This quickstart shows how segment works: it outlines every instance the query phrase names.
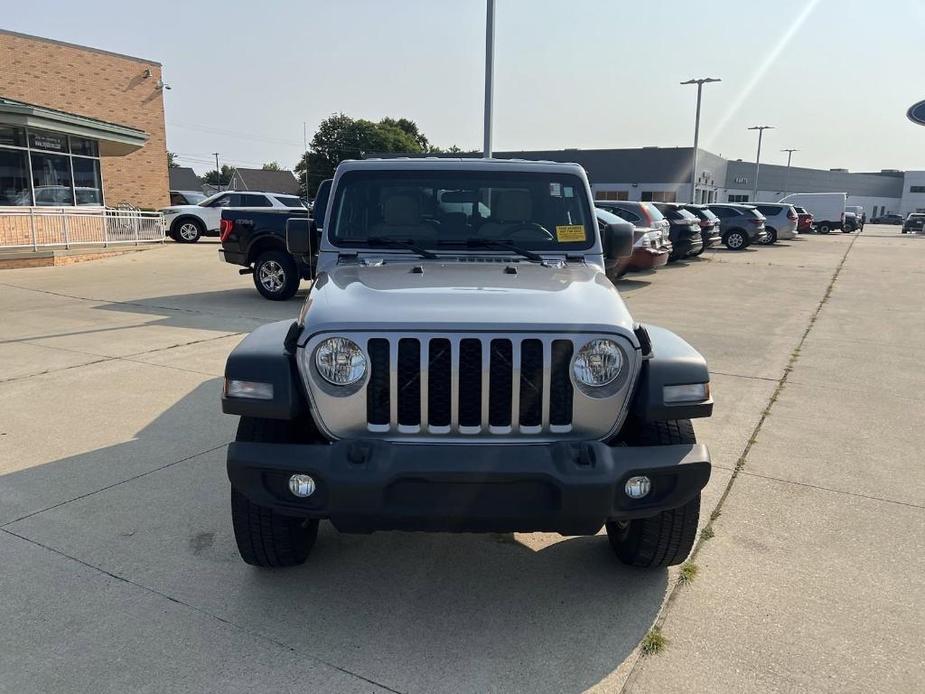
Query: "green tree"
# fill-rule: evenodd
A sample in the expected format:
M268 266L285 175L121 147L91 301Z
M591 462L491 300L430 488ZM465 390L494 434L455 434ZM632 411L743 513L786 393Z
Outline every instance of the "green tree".
M423 153L428 151L429 142L414 122L403 118L398 119L386 118L377 123L364 119L354 119L340 112L331 116L323 121L312 138L309 150L294 168L305 195L313 196L322 180L331 177L340 162L349 159L362 159L367 152L392 152ZM307 190L304 191L307 171Z
M234 168L227 165L221 165L221 173L214 169L207 172L202 178L203 182L212 185L216 185L227 186L230 182L234 172Z
M167 150L167 160L169 168L179 168L180 164L176 160L176 154Z
M280 165L277 161L273 161L262 164L262 170L277 171L282 170Z

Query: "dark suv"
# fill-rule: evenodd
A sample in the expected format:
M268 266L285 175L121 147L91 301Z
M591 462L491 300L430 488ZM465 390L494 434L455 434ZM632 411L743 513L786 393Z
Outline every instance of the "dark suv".
M701 250L693 255L699 255L708 248L721 241L721 221L707 206L694 204L685 204L681 206L699 218L702 242L703 244Z
M921 213L910 213L903 224L901 233L918 233L925 230L925 214Z
M699 255L703 249L700 222L699 218L676 203L662 203L658 202L653 204L665 217L670 224L669 233L673 248L673 252L669 258L669 262L675 261L685 257Z
M708 208L720 218L722 226L721 231L722 239L727 248L731 250L742 250L753 243L766 241L765 217L752 205L729 203L711 203Z

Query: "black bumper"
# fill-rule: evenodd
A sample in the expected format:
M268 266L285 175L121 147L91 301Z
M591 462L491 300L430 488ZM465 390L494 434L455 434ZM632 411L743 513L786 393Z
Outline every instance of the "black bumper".
M720 231L714 227L710 229L702 229L701 234L702 242L704 249L709 248L721 242L722 239Z
M221 248L219 253L227 263L243 266L248 266L247 257L246 252L231 249Z
M328 519L342 532L368 532L388 529L479 532L548 531L571 535L596 534L606 520L647 517L684 504L698 494L710 478L710 455L703 444L642 447L611 447L599 442L555 443L546 445L452 444L404 444L366 440L315 445L248 443L231 443L228 450L227 469L232 486L254 502L285 514ZM304 500L288 492L288 478L295 473L309 474L316 480L317 490ZM652 491L642 500L632 500L622 491L627 478L644 474L652 479Z

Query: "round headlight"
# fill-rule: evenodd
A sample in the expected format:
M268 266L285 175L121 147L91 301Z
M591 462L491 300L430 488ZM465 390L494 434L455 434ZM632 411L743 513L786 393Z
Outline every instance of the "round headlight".
M340 386L346 386L356 383L365 375L367 367L367 360L359 346L349 339L340 337L333 337L325 340L319 345L315 353L315 364L321 376L329 383Z
M605 339L595 339L588 343L580 349L574 363L573 372L576 379L581 383L588 386L604 386L614 381L619 375L623 366L623 352L613 340Z

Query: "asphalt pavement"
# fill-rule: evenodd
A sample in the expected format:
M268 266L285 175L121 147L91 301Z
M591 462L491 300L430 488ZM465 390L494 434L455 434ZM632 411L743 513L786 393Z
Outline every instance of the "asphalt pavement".
M295 569L267 573L239 561L231 532L223 452L237 422L219 411L224 358L243 335L264 322L294 317L301 302L267 303L235 268L219 262L214 241L163 247L73 266L0 271L0 654L0 692L282 692L865 691L923 691L925 487L918 410L925 402L925 375L918 352L925 335L925 237L901 236L896 227L869 226L861 235L809 236L743 252L718 251L650 273L629 275L619 286L636 319L674 329L706 355L713 374L715 417L695 422L698 438L710 445L715 465L701 508L713 534L696 550L697 577L679 587L677 570L648 572L620 566L603 537L567 538L549 534L465 535L394 533L342 536L324 523L309 563ZM637 644L656 626L668 641L660 654L642 657Z

